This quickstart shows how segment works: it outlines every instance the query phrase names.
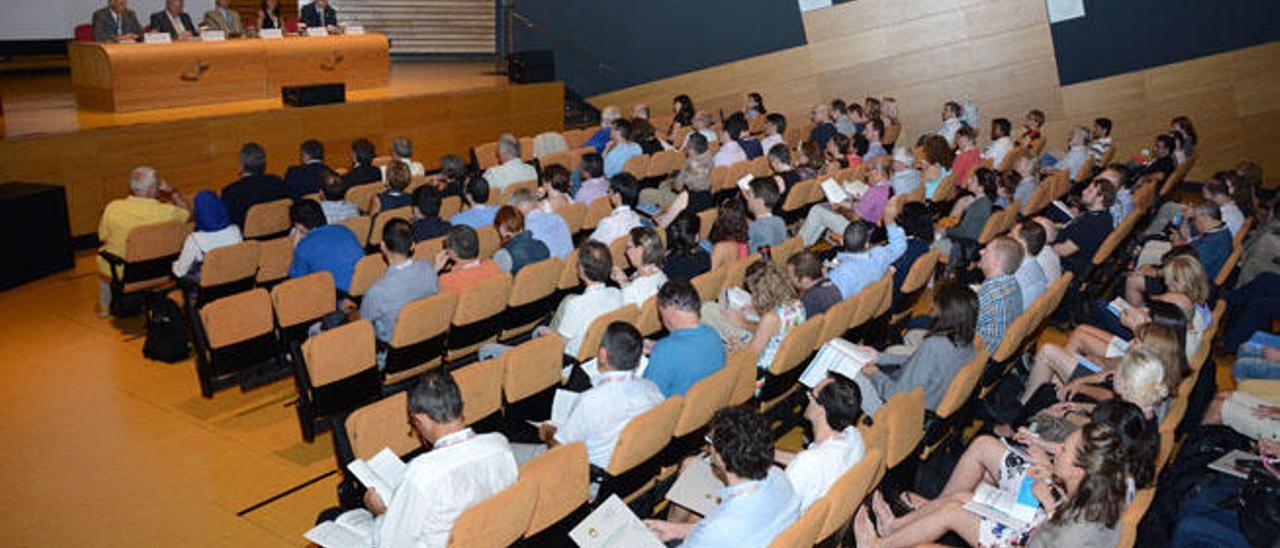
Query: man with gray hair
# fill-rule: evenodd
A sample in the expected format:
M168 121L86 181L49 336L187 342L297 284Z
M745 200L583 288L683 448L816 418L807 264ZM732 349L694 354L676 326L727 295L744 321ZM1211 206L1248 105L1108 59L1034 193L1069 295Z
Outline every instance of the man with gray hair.
M140 226L169 221L187 222L190 212L190 206L181 193L159 178L153 168L141 165L132 171L129 184L130 196L110 202L103 211L98 231L98 237L102 244L99 250L120 257L125 257L127 237L130 231ZM100 273L98 315L104 318L110 315L112 266L100 256L97 260Z
M621 110L616 106L606 106L601 113L601 128L583 145L595 148L598 153L603 154L607 146L611 140L612 127L615 120L621 118Z
M413 150L413 144L408 138L402 137L394 138L391 144L392 154L393 160L399 161L409 166L411 175L414 176L425 176L425 169L422 163L412 160ZM383 181L386 181L386 164L381 167Z
M367 512L378 517L373 522L373 546L446 546L455 521L464 511L515 483L518 477L518 468L507 439L500 433L477 434L463 422L463 401L461 391L451 374L437 370L424 374L407 396L408 423L413 433L428 451L412 459L407 466L402 483L390 493L380 493L373 489L366 490L364 501Z
M490 186L492 190L501 194L506 187L519 182L532 181L536 183L538 176L535 168L522 160L519 140L511 134L503 134L498 141L497 153L500 161L499 165L492 166L484 172L483 176Z
M542 242L550 252L550 256L565 259L574 249L570 230L563 218L554 213L549 213L542 210L537 199L532 190L526 189L520 189L513 193L508 204L519 210L524 216L526 229L532 233L534 239Z

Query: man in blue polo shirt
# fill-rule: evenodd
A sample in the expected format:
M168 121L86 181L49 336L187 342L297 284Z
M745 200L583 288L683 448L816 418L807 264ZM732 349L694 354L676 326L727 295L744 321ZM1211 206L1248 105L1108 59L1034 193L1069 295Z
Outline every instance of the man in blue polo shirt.
M290 278L296 278L320 271L328 271L332 274L338 291L348 292L356 263L364 256L364 250L351 230L341 225L328 225L319 203L313 200L300 200L290 207L290 218L293 223L297 241L289 271Z
M660 289L657 296L658 311L670 335L654 343L644 377L656 384L664 397L683 395L697 382L721 369L725 364L726 356L723 344L718 334L712 327L701 323L700 315L701 303L697 292L690 282L678 279L666 282Z

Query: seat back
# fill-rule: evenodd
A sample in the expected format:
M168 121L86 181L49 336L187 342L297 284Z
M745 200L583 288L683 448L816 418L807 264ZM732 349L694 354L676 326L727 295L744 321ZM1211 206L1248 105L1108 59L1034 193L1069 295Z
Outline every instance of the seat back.
M939 250L934 249L922 255L916 259L903 282L902 287L898 290L904 294L910 294L923 289L933 275L941 254Z
M685 400L673 434L677 438L693 433L707 425L716 411L727 406L733 391L738 372L728 367L723 368L697 382L684 395Z
M1012 169L1015 167L1017 159L1021 157L1024 151L1022 147L1018 146L1014 146L1004 155L998 168L998 171L1004 172Z
M787 261L795 254L800 252L804 249L802 237L797 236L788 239L771 248L770 256L774 263L785 270Z
M935 411L938 417L944 419L951 417L968 401L979 381L989 358L989 353L979 339L973 344L976 351L975 356L960 369L951 381Z
M1242 256L1243 250L1243 246L1236 245L1219 272L1218 272L1213 281L1215 287L1223 287L1227 282Z
M200 275L200 288L208 288L247 280L252 281L256 276L258 269L260 243L255 241L247 241L233 245L216 248L206 252Z
M367 460L373 457L384 448L389 448L398 455L405 455L418 449L421 444L413 432L405 423L407 408L407 392L399 391L379 400L361 407L351 412L345 420L345 428L350 446L355 458Z
M503 393L507 402L512 403L520 401L557 385L561 382L564 344L566 340L555 334L550 334L531 339L503 353L499 359L504 372Z
M792 188L782 206L782 211L787 214L791 214L796 212L811 203L814 193L818 191L818 181L815 179L808 179L796 183Z
M588 502L590 479L588 455L584 442L577 442L555 447L523 465L520 470L521 480L537 484L538 493L537 502L524 536L530 537L561 521Z
M583 229L588 211L588 205L580 203L573 203L560 208L555 211L565 222L571 235L575 234Z
M257 288L223 298L202 308L199 313L206 340L211 349L220 349L261 336L272 334L274 328L271 311L271 298L265 289Z
M892 468L909 456L919 443L923 436L924 406L924 394L922 388L918 387L908 392L900 393L894 396L877 410L872 422L879 425L883 420L888 432L888 441L885 456L885 468Z
M452 361L475 352L483 345L495 341L500 328L499 317L506 307L513 279L509 273L502 273L474 283L459 295L452 321L446 359Z
M212 397L215 391L238 381L238 372L266 363L279 363L280 355L272 318L271 300L265 289L256 288L220 298L202 307L193 321L196 355L196 369L202 397Z
M376 198L379 194L387 189L387 185L380 183L369 183L355 186L348 189L345 195L345 200L354 204L362 213L366 213L370 211Z
M336 290L332 274L327 271L320 271L302 277L290 279L275 286L270 292L277 323L284 331L314 322L336 309Z
M709 271L697 276L690 282L698 292L701 302L705 303L715 301L719 296L721 292L723 283L726 277L726 270L722 269Z
M538 158L539 162L543 169L553 165L558 165L568 170L572 171L573 167L573 155L568 149L564 151L560 151L548 153Z
M407 303L400 309L386 356L383 371L385 384L395 384L415 377L441 364L450 322L459 298L455 294L444 292Z
M823 313L823 326L821 331L815 339L813 348L815 352L827 342L841 337L848 328L851 318L860 302L855 298L841 300ZM810 322L817 318L809 318Z
M619 269L626 270L630 265L628 258L626 256L625 252L630 240L629 234L623 234L609 243L609 248L611 255L613 265Z
M779 346L769 370L772 375L779 376L787 373L799 366L811 354L818 336L822 332L825 318L821 315L810 319L791 329L786 335Z
M650 337L660 332L664 326L661 319L658 307L657 295L654 295L645 300L639 309L639 313L636 322L636 326L640 333L644 337Z
M819 542L826 540L840 532L853 517L855 511L882 476L885 470L884 452L877 448L868 448L862 459L850 469L840 476L821 500L827 501L830 506L827 516L817 537Z
M413 260L433 261L436 256L443 250L447 236L443 236L421 241L415 244L413 248Z
M594 230L602 219L609 216L613 209L608 196L604 196L594 200L588 205L588 209L583 223L581 228L584 230Z
M491 225L487 225L476 230L479 245L478 250L478 257L482 259L491 259L501 245L501 239L495 227Z
M274 201L255 204L248 209L246 214L243 231L244 239L269 239L284 235L291 229L289 210L293 202L287 198Z
M628 159L624 164L623 171L629 173L638 179L642 179L646 176L650 159L649 155L641 154Z
M358 320L323 332L306 340L302 346L306 369L311 387L322 387L351 377L376 366L376 352L372 323L367 320Z
M467 365L450 372L459 388L463 403L463 423L469 426L500 411L502 402L503 366L497 359L488 359Z
M704 240L709 239L709 234L714 223L718 217L718 210L711 208L700 212L697 214L699 218L699 237Z
M683 156L679 151L671 150L663 150L652 155L646 173L646 177L657 178L664 178L679 170L682 166L684 160Z
M381 211L373 218L372 225L368 238L367 246L376 247L381 243L382 239L383 230L387 222L397 218L412 222L412 206L405 206L403 207Z
M371 217L365 215L361 215L333 223L346 227L351 230L360 244L365 245L369 238L371 229L372 221Z
M557 289L563 291L567 291L575 289L579 287L581 283L581 279L579 275L579 257L577 251L573 251L566 256L563 266L561 269L557 285Z
M734 372L734 387L731 392L728 404L730 406L742 405L751 400L755 394L757 381L759 374L757 366L758 355L748 346L728 355L725 368Z
M657 455L671 440L683 405L683 398L679 396L672 396L651 409L630 420L624 427L619 437L606 472L612 476L617 477Z
M171 274L171 263L179 254L190 231L186 224L176 221L166 221L133 227L127 235L123 258L126 263L121 278L127 288L129 284L159 279L168 279Z
M388 267L383 257L380 253L365 255L356 263L350 284L348 294L354 297L361 297L369 287L386 273Z
M536 191L538 187L539 181L535 179L521 181L515 182L508 185L502 190L499 204L504 205L508 203L511 197L517 192L521 190L525 190Z
M785 529L770 542L770 548L810 548L814 546L829 514L830 504L827 499L819 499L812 504L797 520Z
M1016 215L1016 209L1011 207L992 212L986 221L977 241L980 245L984 245L1002 233L1000 229L1004 228L1006 218L1011 214Z
M259 286L271 285L288 277L288 270L292 260L293 246L293 239L287 236L278 238L260 241L258 257L259 261L256 280Z
M517 481L515 484L463 511L453 525L448 546L455 547L499 547L510 546L523 536L528 527L538 500L539 486L533 481Z
M744 259L731 263L725 267L725 280L722 286L722 290L733 287L742 287L745 281L746 272L750 265L763 259L762 255L757 252L750 255Z
M639 308L633 305L627 305L598 317L592 321L583 337L575 358L581 363L596 357L597 353L605 332L610 324L616 321L620 321L636 325L639 314Z
M515 275L508 303L508 307L513 307L525 305L541 300L551 295L556 289L564 262L557 258L552 257L525 266Z
M479 170L483 171L499 163L499 159L497 155L498 143L494 141L475 146L472 150Z

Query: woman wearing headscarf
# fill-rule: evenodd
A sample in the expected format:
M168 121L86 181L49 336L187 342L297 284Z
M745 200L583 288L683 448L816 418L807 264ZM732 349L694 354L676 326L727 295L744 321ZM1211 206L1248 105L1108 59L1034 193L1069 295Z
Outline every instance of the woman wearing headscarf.
M200 267L206 253L215 248L237 244L243 241L239 228L230 221L228 211L221 200L209 190L199 191L194 200L194 214L196 230L186 238L182 251L172 267L175 276L198 280Z

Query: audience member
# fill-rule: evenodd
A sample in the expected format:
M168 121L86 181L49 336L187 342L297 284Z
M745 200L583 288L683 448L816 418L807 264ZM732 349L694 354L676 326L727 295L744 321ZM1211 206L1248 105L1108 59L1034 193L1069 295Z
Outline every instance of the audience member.
M681 279L688 282L711 269L711 255L699 245L699 239L701 222L698 216L686 210L676 216L666 227L667 241L667 252L663 262L663 271L669 280Z
M373 323L376 338L379 342L388 344L392 342L401 309L410 302L436 294L439 290L437 273L432 264L426 261L420 261L412 259L413 237L412 227L404 219L393 219L384 224L380 251L388 266L385 274L369 286L361 300L359 311L360 317L369 320ZM378 361L381 366L385 358L385 351L378 351Z
M825 312L842 300L841 292L837 286L826 277L821 259L816 255L807 251L802 251L793 255L787 262L787 272L790 279L800 297L805 309L806 317L814 317Z
M556 164L543 167L541 185L539 191L543 198L539 205L544 211L553 212L574 202L572 187L572 176L566 167Z
M988 350L994 352L1000 344L1007 329L1023 311L1022 292L1014 275L1022 264L1023 252L1021 245L1016 241L1008 237L1000 237L991 241L982 249L979 267L985 278L979 291L978 334L982 335Z
M318 193L326 175L333 172L324 162L324 148L322 143L315 139L308 139L300 145L299 159L300 163L287 169L284 178L284 185L289 197L295 200L300 200L309 195Z
M943 106L941 114L942 124L936 134L945 139L948 145L954 145L958 132L964 125L961 119L962 109L959 103L952 101L947 101Z
M360 215L360 210L355 204L345 199L347 187L336 173L328 172L323 175L321 186L321 194L322 200L319 202L328 224L335 224Z
M903 253L892 263L893 271L895 292L893 306L898 311L905 302L906 295L901 294L901 289L909 273L918 259L930 250L935 236L931 214L925 204L921 202L909 202L902 206L902 212L897 215L897 221L904 231L906 238L906 244Z
M633 304L640 307L650 298L657 294L658 290L668 280L662 270L662 263L665 253L661 239L657 231L646 227L636 227L629 230L625 254L635 273L628 277L623 271L623 265L613 265L611 278L621 288L624 305Z
M714 154L713 161L715 167L729 166L749 159L746 152L736 138L737 135L746 130L746 122L740 118L730 118L724 122L723 129L719 135L720 149Z
M130 195L126 198L114 200L104 208L99 224L97 236L102 243L98 250L123 259L126 255L126 246L130 231L141 226L172 220L185 223L190 215L190 207L181 193L159 178L153 168L140 165L131 172L129 187ZM124 274L120 267L114 267L99 255L97 259L99 275L99 303L98 313L100 317L107 317L111 308L111 283L113 267L118 275Z
M441 291L459 294L475 284L502 273L498 263L490 259L480 259L479 254L479 240L476 231L467 225L454 225L450 228L444 247L434 259L434 268L439 275L439 286Z
M1109 210L1114 200L1115 188L1108 180L1098 178L1087 186L1082 193L1081 200L1084 211L1079 212L1071 221L1064 226L1052 248L1062 260L1062 266L1079 278L1084 275L1086 269L1090 266L1093 255L1113 229L1113 223Z
M532 233L532 237L546 246L551 256L565 260L573 250L572 235L565 220L557 214L545 211L540 207L532 191L525 189L520 189L512 194L509 203L524 215L525 227Z
M1022 297L1022 312L1028 310L1046 290L1050 282L1038 258L1039 254L1044 250L1044 235L1042 227L1033 222L1029 221L1021 225L1016 225L1009 236L1022 247L1023 253L1021 263L1014 275L1020 289ZM1023 227L1029 224L1034 226L1030 230Z
M403 137L392 139L391 145L392 155L392 161L402 163L410 167L411 176L425 176L425 167L419 162L413 160L413 145L411 140ZM387 165L383 165L381 169L383 176L383 180L386 180Z
M747 258L749 251L748 243L749 239L748 222L741 200L728 200L720 204L717 215L708 235L708 239L711 244L711 269L716 270L729 263Z
M515 275L526 266L550 258L550 251L546 245L535 237L532 231L526 230L524 214L518 209L508 205L500 208L495 217L494 226L499 236L501 245L493 257L500 270Z
M172 271L176 277L198 281L202 263L206 254L216 248L238 244L243 241L239 228L232 224L225 206L219 198L210 191L204 190L197 193L194 199L193 215L195 223L195 231L186 237L182 250L173 264Z
M412 196L406 192L412 181L410 170L404 163L396 162L389 165L386 172L386 182L388 189L378 194L371 208L371 215L383 211L387 211L412 205Z
M610 280L613 264L609 247L590 239L578 248L578 274L585 287L583 293L566 297L561 302L548 329L557 333L566 340L564 352L569 356L576 356L582 343L587 330L595 319L623 306L622 294L620 290L606 285Z
M609 246L614 240L625 235L632 229L643 225L641 216L634 211L634 206L638 203L639 189L639 184L631 173L622 172L610 178L610 186L608 195L613 209L610 215L600 220L596 228L590 235L590 239Z
M884 124L882 120L876 119L871 119L866 124L863 134L867 142L867 149L866 153L862 155L863 161L871 161L889 154L881 141L884 133Z
M905 146L896 146L893 152L893 173L890 183L896 196L910 193L921 185L921 172L915 168L916 161L911 150Z
M787 478L800 498L802 512L825 495L838 479L861 460L865 453L865 445L857 426L861 413L861 393L857 385L849 379L836 375L831 375L809 391L804 414L812 432L812 441L805 450L793 454L775 449L775 462L784 465Z
M510 134L503 134L497 142L497 151L499 164L489 168L484 172L483 177L488 183L491 189L500 193L512 184L537 180L538 176L535 168L521 160L520 140Z
M776 184L772 179L764 178L757 178L752 180L744 196L749 211L754 219L748 226L748 240L750 252L754 253L764 248L775 246L786 240L787 236L786 222L781 218L773 215L773 209L777 204L780 197L779 190Z
M267 163L266 153L260 144L251 142L242 146L239 155L241 171L241 179L223 188L220 195L227 208L232 222L243 228L248 210L254 205L288 198L289 196L282 179L274 175L265 174Z
M824 103L813 106L811 119L813 126L809 135L809 140L817 144L820 150L825 150L831 137L838 133L837 129L831 120L830 106Z
M828 272L828 276L840 289L843 298L850 298L858 294L864 288L882 277L907 248L905 231L895 223L896 212L886 211L885 219L888 243L882 246L869 246L870 235L873 229L870 224L862 221L849 223L844 232L842 251L836 255L837 266Z
M614 122L609 146L604 153L603 174L611 179L622 172L628 160L632 158L643 154L641 147L631 140L632 134L632 125L630 121L625 119L619 119Z
M373 143L365 138L358 138L352 141L351 154L353 163L350 169L342 178L344 185L348 188L360 185L381 182L383 177L380 169L372 164L376 156L376 149Z
M760 143L763 151L770 151L775 145L787 145L784 139L787 126L787 120L785 116L780 113L771 113L765 116L765 138L761 139Z
M1088 144L1091 163L1100 166L1103 159L1106 155L1106 151L1112 147L1113 143L1111 135L1112 127L1112 120L1103 116L1095 119L1090 135L1090 139Z
M640 146L642 154L650 155L661 151L665 149L664 145L657 137L653 126L647 119L637 118L632 119L632 132L633 142Z
M612 138L613 125L615 121L621 119L621 113L618 107L610 105L604 108L601 113L600 129L595 132L589 139L584 146L588 146L593 147L599 155L604 153Z
M977 168L981 167L981 154L976 147L977 141L977 132L973 127L963 126L956 133L954 138L956 150L956 155L952 165L953 178L956 185L962 187L968 182L969 176L973 174Z
M337 290L343 293L348 292L356 263L364 256L364 249L353 232L345 226L327 224L320 204L312 200L301 200L294 203L289 210L296 242L289 270L289 278L296 278L320 271L328 271L333 277Z
M413 195L415 207L413 226L412 224L414 241L418 242L447 236L451 224L440 217L442 199L439 191L433 185L423 185L414 191Z
M1004 118L996 118L992 120L991 129L991 141L980 157L984 160L991 160L994 168L999 169L1003 164L1005 157L1013 149L1013 142L1010 136L1011 130L1011 125L1008 119Z
M574 196L574 202L589 204L600 198L607 196L609 191L609 179L604 176L604 168L603 157L599 154L590 152L583 155L579 168L579 176L582 181Z
M483 227L492 225L494 219L499 208L496 204L489 204L490 190L488 182L482 177L472 175L467 181L465 187L465 201L467 209L452 216L449 221L453 226L463 225L477 230Z
M687 280L675 279L663 284L656 295L659 317L668 332L667 336L653 343L644 377L655 383L664 397L679 395L683 396L693 385L721 369L727 360L723 344L715 329L701 321L701 301L696 289Z
M945 180L952 174L951 167L955 158L955 155L949 143L941 137L936 135L924 136L923 146L923 156L924 169L920 176L925 188L925 199L932 199L934 193L941 184Z

